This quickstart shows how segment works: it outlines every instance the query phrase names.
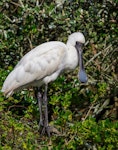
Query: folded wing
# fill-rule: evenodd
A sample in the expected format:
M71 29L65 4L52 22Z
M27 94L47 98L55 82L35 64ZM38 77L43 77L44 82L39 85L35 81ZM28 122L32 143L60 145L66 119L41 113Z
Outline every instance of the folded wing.
M14 69L8 76L5 81L3 85L2 90L7 97L13 94L14 91L19 89L22 87L33 85L34 82L38 84L35 86L40 86L40 83L44 78L53 74L57 71L60 70L60 71L64 69L64 60L66 56L66 47L63 43L59 42L47 42L49 43L45 43L40 46L39 46L32 50L23 57L19 62Z

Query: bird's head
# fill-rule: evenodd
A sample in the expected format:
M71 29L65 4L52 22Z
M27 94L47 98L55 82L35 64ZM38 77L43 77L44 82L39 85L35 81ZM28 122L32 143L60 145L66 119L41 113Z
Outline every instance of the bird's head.
M71 44L70 45L75 47L78 53L79 58L79 62L80 70L78 74L78 79L79 77L80 82L85 83L87 82L88 78L84 68L83 61L83 56L82 58L83 50L84 49L82 49L85 42L85 38L83 34L79 32L74 32L76 33L72 33L69 37L67 43Z
M83 34L79 32L74 32L76 33L72 33L68 38L67 44L68 43L73 46L77 45L76 44L76 42L78 42L84 44L85 42L85 38Z

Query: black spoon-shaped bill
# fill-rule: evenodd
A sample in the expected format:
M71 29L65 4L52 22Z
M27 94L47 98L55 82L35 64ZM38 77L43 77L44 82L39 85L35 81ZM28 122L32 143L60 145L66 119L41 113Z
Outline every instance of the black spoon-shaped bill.
M81 83L86 83L88 80L88 78L84 68L83 61L83 50L82 49L83 43L78 42L77 41L75 46L78 52L79 60L80 72L79 70L78 77Z
M81 83L86 83L88 80L87 74L86 74L85 70L80 70L78 74L78 77Z

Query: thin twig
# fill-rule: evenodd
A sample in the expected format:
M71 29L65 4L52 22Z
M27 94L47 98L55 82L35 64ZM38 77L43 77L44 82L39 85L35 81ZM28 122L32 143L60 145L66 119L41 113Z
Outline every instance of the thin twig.
M7 15L4 15L12 24L14 21L10 19Z
M29 37L28 40L30 45L30 49L33 49L33 46L31 41Z
M18 107L28 109L26 107L19 105L11 105L13 106L9 106L8 111L12 108L14 107Z
M99 52L92 57L85 65L85 67L91 62L95 59L100 55L106 51L106 53L105 57L108 53L109 48L113 45L110 45L102 51Z
M85 65L85 67L91 62L99 56L102 52L101 50L100 52L93 56Z
M23 9L25 7L22 1L23 0L19 0L20 3Z
M111 46L112 48L112 45L110 45L105 49L104 50L104 56L102 60L103 62L106 57L110 52L109 48L110 49Z
M19 7L21 7L21 5L12 1L9 3L11 3Z
M92 104L87 113L85 117L81 119L83 120L81 121L85 121L88 116L89 116L90 112L93 108L94 104Z

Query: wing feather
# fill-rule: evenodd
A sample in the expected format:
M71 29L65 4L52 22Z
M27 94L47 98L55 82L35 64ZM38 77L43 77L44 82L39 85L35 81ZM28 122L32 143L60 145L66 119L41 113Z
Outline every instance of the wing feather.
M62 69L63 71L64 65L64 59L66 55L66 49L67 51L65 44L64 44L60 42L50 42L43 44L40 46L39 46L32 50L24 56L16 66L13 71L9 74L5 81L3 85L2 91L3 91L5 95L9 96L13 94L14 90L16 90L23 86L28 85L29 85L35 81L36 82L37 80L37 83L44 78L51 75L60 69Z

